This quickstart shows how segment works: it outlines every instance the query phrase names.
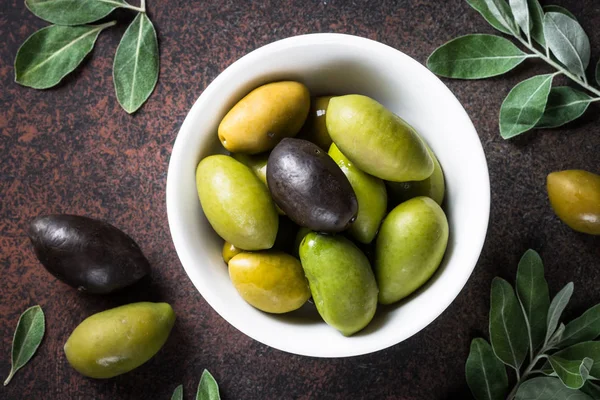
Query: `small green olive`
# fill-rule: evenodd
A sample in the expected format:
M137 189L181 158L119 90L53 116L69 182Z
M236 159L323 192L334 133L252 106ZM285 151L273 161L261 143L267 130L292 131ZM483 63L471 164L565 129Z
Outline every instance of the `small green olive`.
M584 170L566 170L564 171L550 173L547 177L547 189L550 202L553 209L557 216L566 224L573 229L580 232L595 235L600 235L600 175L595 174Z

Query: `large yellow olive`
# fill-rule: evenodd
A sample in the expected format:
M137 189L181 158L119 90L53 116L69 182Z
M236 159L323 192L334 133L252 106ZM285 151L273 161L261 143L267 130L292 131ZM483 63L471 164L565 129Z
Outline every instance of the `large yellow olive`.
M306 86L298 82L290 81L284 81L266 84L255 89L238 102L225 116L218 127L218 136L224 147L231 152L255 154L270 150L278 144L284 137L293 137L298 133L307 117L310 106L310 95Z
M312 142L324 150L328 150L332 143L332 140L327 130L326 123L326 113L329 102L332 96L324 96L311 99L311 104L309 113L305 123L297 137Z
M94 314L83 321L73 332L65 344L64 349L69 364L80 373L90 378L110 378L131 371L146 362L160 350L166 341L175 322L175 315L170 305L166 303L158 303L140 302L126 305Z
M600 175L595 174L584 170L567 170L563 171L550 173L547 177L547 190L551 205L558 217L566 224L573 229L580 232L595 235L600 235Z
M270 313L286 313L300 308L310 297L310 291L300 261L296 258L282 252L270 251L251 253L245 252L237 255L229 261L229 275L237 291L246 302L258 309Z

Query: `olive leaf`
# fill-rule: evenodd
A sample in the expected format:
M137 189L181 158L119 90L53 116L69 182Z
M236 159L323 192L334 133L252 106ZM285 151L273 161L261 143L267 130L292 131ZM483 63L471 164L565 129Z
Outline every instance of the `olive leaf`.
M22 85L38 89L45 89L56 85L68 74L74 70L83 60L87 54L91 51L100 32L104 29L115 24L114 20L105 24L73 27L52 25L35 32L19 48L15 61L15 81Z
M38 304L25 310L19 318L13 339L11 357L11 369L8 377L4 382L5 387L11 380L17 371L25 365L34 355L42 340L45 332L45 317L43 311Z
M579 343L578 343L557 352L552 355L554 357L559 357L566 360L575 361L580 361L587 357L592 359L594 363L589 372L589 375L593 377L600 377L600 341L588 341ZM547 363L544 367L545 368L549 367L549 363Z
M500 32L507 34L512 34L508 28L504 27L502 23L497 19L494 16L490 11L487 5L485 0L467 0L467 2L470 6L481 14L487 22Z
M526 356L529 346L526 322L522 311L511 285L503 279L497 277L492 281L491 295L490 318L489 324L490 340L495 354L501 361L517 370L520 368Z
M198 387L196 396L196 400L220 400L219 388L216 381L209 371L205 369L202 374Z
M539 44L544 47L546 46L546 43L543 30L543 26L544 12L542 7L538 0L528 0L528 3L532 21L531 33L531 37Z
M555 296L550 305L547 318L547 329L546 338L545 342L547 343L554 333L557 327L561 316L572 295L574 287L573 283L570 282Z
M501 75L511 70L524 61L529 56L516 47L513 43L506 39L495 35L477 34L472 34L453 39L435 50L428 59L427 65L430 70L439 75L452 78L467 79L478 79Z
M528 4L528 0L509 0L509 4L510 6L515 20L525 34L528 39L532 38L531 37L532 21L532 17L530 13L530 9Z
M113 67L113 77L117 98L122 107L130 114L136 111L149 98L158 80L159 64L158 42L155 30L150 20L145 13L139 13L127 29L122 38L116 52Z
M583 92L570 87L555 87L551 89L544 114L540 120L536 125L536 128L553 128L561 126L578 118L586 111L593 99L592 97Z
M522 257L518 266L516 281L516 288L517 296L523 308L526 319L528 323L531 354L543 343L546 332L546 320L550 302L548 286L544 276L544 267L540 256L536 251L529 249Z
M600 336L600 304L597 305L589 309L579 317L567 324L560 342L561 347L569 346L581 342L593 340Z
M62 25L77 25L90 23L105 17L117 8L128 8L140 11L142 10L129 4L122 0L26 0L25 5L33 14L42 19L55 24Z
M591 358L587 357L582 360L577 360L571 361L555 356L550 356L549 359L550 364L556 374L566 387L573 389L580 389L588 379L590 370L594 362Z
M545 13L554 12L563 14L575 20L577 20L577 19L574 14L573 15L570 11L563 7L555 5L548 5L543 7L543 10Z
M554 333L550 338L548 341L546 348L549 349L558 347L558 344L562 338L566 327L562 322L559 326Z
M467 0L470 6L480 13L488 23L498 30L506 34L512 34L511 28L516 29L512 20L512 16L510 13L510 9L504 0ZM499 17L495 16L497 15L502 15Z
M544 21L544 33L548 47L560 62L571 72L581 77L585 77L585 71L590 61L590 43L587 35L579 23L575 20L561 13L550 12L545 14Z
M584 393L577 390L565 387L559 379L552 377L538 377L527 380L520 385L515 398L517 400L594 400Z
M546 74L530 78L516 85L509 93L503 102L500 111L499 127L501 135L504 139L508 139L518 135L531 129L536 125L543 115L549 95L554 74Z
M471 342L470 352L465 367L466 379L469 387L474 397L478 400L504 400L508 391L508 380L505 367L501 361L495 356L491 347L485 339L477 338Z
M178 385L180 386L177 386L172 395L171 400L183 400L183 385Z

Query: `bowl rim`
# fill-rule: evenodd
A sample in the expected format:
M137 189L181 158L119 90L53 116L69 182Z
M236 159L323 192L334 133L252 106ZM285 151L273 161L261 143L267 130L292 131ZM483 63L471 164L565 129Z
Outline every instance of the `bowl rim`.
M265 345L288 353L311 357L326 358L352 357L381 351L404 341L416 334L437 319L452 303L463 289L477 264L486 239L489 223L491 194L490 189L489 170L481 142L473 123L462 105L450 90L439 78L423 65L401 51L377 41L358 36L336 33L312 33L289 37L269 43L246 54L228 66L210 83L196 100L184 119L175 140L169 162L166 186L166 202L168 222L172 240L182 267L196 289L215 312L235 328L247 336ZM310 44L322 44L327 42L349 45L374 47L381 51L394 53L395 56L401 56L407 62L415 63L436 82L439 90L449 95L449 101L454 102L465 115L469 125L468 133L479 143L477 154L470 154L482 168L482 174L486 190L481 191L485 217L481 222L482 233L473 239L470 246L474 250L470 252L469 268L465 268L459 282L450 287L443 303L437 304L434 312L429 311L429 317L424 319L418 324L413 324L411 329L401 337L390 335L388 340L378 340L342 354L336 353L319 354L318 352L296 348L292 350L267 341L258 337L239 324L233 322L225 316L228 312L215 306L214 298L209 289L210 284L200 279L193 279L191 256L183 244L183 237L186 233L177 220L178 211L175 200L178 194L174 183L179 177L176 164L185 148L188 136L192 134L192 115L199 113L205 102L209 101L215 91L226 81L236 74L238 69L247 63L266 54L285 48Z

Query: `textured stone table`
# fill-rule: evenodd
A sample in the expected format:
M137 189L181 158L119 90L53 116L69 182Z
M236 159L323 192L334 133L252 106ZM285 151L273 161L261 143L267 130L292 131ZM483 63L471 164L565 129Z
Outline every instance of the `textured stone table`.
M493 31L463 0L351 1L331 0L231 1L148 0L150 14L157 27L161 50L161 70L159 84L147 104L134 116L127 115L115 100L111 71L113 55L126 23L102 33L92 54L75 73L54 89L37 91L13 83L13 59L20 44L32 33L47 24L27 12L22 0L3 0L0 4L0 249L0 377L8 376L12 336L19 314L30 305L42 304L47 318L47 334L37 354L0 393L1 399L169 399L174 388L182 382L189 400L205 367L218 379L224 399L470 399L464 378L464 365L472 337L487 333L490 282L495 275L513 281L518 260L527 248L538 249L546 263L547 277L553 294L569 281L575 282L575 294L566 314L572 317L600 301L600 238L578 234L561 224L550 210L545 191L545 175L555 169L580 168L600 172L600 107L593 105L585 118L562 129L537 131L512 141L501 140L496 119L502 99L518 81L549 68L532 61L505 77L475 82L445 81L465 107L479 133L488 160L492 192L491 220L486 243L475 271L456 300L435 322L407 341L375 354L345 359L316 359L291 355L264 346L234 329L208 306L184 273L169 236L165 203L166 172L172 145L187 111L206 86L226 67L248 52L270 42L293 35L316 32L339 32L369 37L399 49L422 63L437 46L461 34ZM88 215L109 221L134 236L153 266L152 278L125 293L105 298L82 295L51 277L37 262L24 232L28 222L38 214L63 212ZM67 365L62 347L71 330L86 316L112 306L140 300L165 301L172 303L179 317L168 343L156 357L136 371L108 381L88 380ZM570 7L590 35L596 61L600 51L600 3L596 0L558 1L552 2ZM132 17L130 13L115 13L124 23Z

